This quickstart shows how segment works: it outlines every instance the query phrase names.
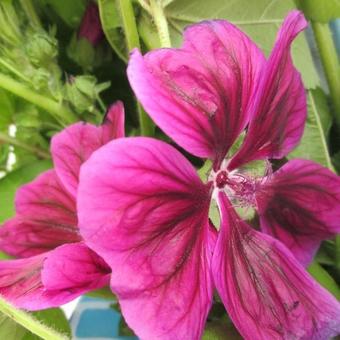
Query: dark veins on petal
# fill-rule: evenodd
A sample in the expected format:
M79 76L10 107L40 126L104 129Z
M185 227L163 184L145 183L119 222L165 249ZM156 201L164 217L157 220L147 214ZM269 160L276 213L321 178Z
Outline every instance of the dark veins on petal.
M198 177L193 177L193 169L189 171L168 156L158 151L156 141L144 146L139 145L133 152L125 152L123 164L114 164L114 176L124 171L125 178L129 178L131 172L131 182L110 181L104 184L108 186L107 192L113 192L115 197L124 197L120 206L115 207L115 228L119 233L119 239L107 244L108 250L119 256L119 266L125 271L129 268L133 268L135 279L134 283L123 281L118 277L111 282L113 291L123 300L140 299L146 299L157 300L152 310L153 316L174 314L164 326L164 334L171 331L183 322L193 324L186 329L200 329L197 325L197 318L191 314L197 309L208 309L209 299L210 294L207 290L207 278L209 274L206 243L208 236L208 214L210 186L206 186L201 183ZM193 289L187 289L188 282L192 282ZM182 294L184 300L177 298Z
M340 194L330 190L324 183L328 182L337 185L334 181L334 175L331 173L327 174L321 167L309 166L306 163L304 167L299 169L295 172L287 172L274 179L272 183L269 181L268 186L264 186L263 191L260 190L258 194L258 201L264 200L267 204L261 208L260 214L266 218L274 236L278 235L276 228L282 228L290 233L297 243L304 241L299 236L305 236L309 238L319 240L322 238L328 238L332 236L329 226L329 221L322 218L322 214L328 211L333 211L336 206L340 207ZM317 178L319 174L324 182L318 183ZM312 180L306 180L309 176Z
M256 297L260 305L262 305L270 315L269 318L271 324L268 325L270 331L277 335L284 336L286 327L284 323L290 319L290 314L301 304L305 308L317 308L303 293L303 290L299 291L299 287L295 287L280 265L278 260L282 261L281 254L276 252L275 248L268 248L267 244L261 244L260 240L255 238L251 230L245 231L236 230L231 240L231 247L239 254L231 262L231 271L235 273L235 277L233 279L242 308L251 319L256 323L263 318L253 306L250 306L243 293L245 288L241 279L246 274L246 281L252 285L253 293ZM273 279L282 281L287 288L292 290L292 294L296 300L286 301L282 299ZM295 323L297 317L293 317Z
M227 246L222 257L226 259L226 264L220 263L222 271L219 275L224 280L222 289L227 292L226 302L230 307L229 311L233 320L239 329L245 328L244 323L252 324L257 328L256 333L264 338L279 339L326 339L325 332L329 335L333 335L337 333L336 327L337 311L332 303L314 294L319 294L317 286L308 278L302 267L298 267L293 257L287 256L288 250L283 250L282 245L273 239L266 238L260 233L252 229L237 216L235 212L230 212L230 224L228 232L224 236Z

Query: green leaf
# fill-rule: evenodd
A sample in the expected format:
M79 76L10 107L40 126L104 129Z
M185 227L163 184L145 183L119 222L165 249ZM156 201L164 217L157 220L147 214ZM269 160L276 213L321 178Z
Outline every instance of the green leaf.
M56 13L60 16L65 23L71 27L76 28L79 26L82 17L86 7L86 0L71 0L66 1L54 0L43 0L44 4L51 6Z
M339 151L335 153L332 158L332 161L338 173L340 173L340 151Z
M340 289L336 282L334 280L330 275L321 265L316 262L314 262L309 266L308 271L317 281L331 293L339 300L340 300Z
M108 41L113 49L122 60L127 61L128 50L126 44L124 37L123 30L123 25L121 17L119 13L118 5L116 0L98 0L99 11L103 30Z
M141 38L145 44L147 49L150 50L158 48L162 47L161 46L161 45L158 33L156 27L152 21L151 21L149 16L145 13L142 13L139 18L138 23L138 30Z
M5 130L8 128L12 121L12 116L14 111L14 107L12 99L8 93L8 92L1 89L0 90L0 130Z
M40 322L40 321L28 313L21 310L18 310L1 298L0 299L0 338L8 340L41 339L57 340L61 340L68 339L63 333L59 333ZM29 333L33 333L31 337L30 337Z
M305 15L309 20L326 23L333 19L340 18L340 0L295 0L300 9L302 9Z
M0 335L3 339L10 340L24 339L25 335L27 335L28 331L24 328L17 324L16 322L9 318L5 315L0 313Z
M203 340L242 340L242 337L241 337L236 329L230 321L224 318L221 320L217 320L209 322L207 322L202 339Z
M63 311L59 308L54 308L35 312L32 313L34 317L45 325L59 332L68 336L71 336L71 331L70 326ZM40 338L35 335L31 333L27 333L22 340L39 340Z
M315 161L333 170L333 167L328 149L328 137L330 128L332 124L332 118L328 108L327 99L325 95L319 87L317 89L308 91L307 103L308 105L308 116L303 137L298 147L289 154L287 158L303 158Z
M28 331L24 328L19 325L14 321L3 314L0 313L0 334L1 338L8 340L13 340L24 339L25 335L27 335Z
M237 1L215 0L205 1L207 0L174 0L164 9L169 23L172 43L175 46L179 46L182 39L182 32L184 27L190 24L203 20L219 18L228 20L235 24L252 38L264 52L267 56L270 53L278 30L284 18L290 10L295 8L294 0L241 0ZM312 58L304 35L302 33L296 40L293 45L293 58L295 64L302 74L306 88L314 88L319 84L319 80L313 64ZM150 21L149 25L153 25Z
M0 179L0 199L1 203L0 208L0 223L9 218L14 214L14 199L16 190L22 185L34 179L38 174L52 166L50 161L36 161L36 162L26 165L14 171L7 174L4 178Z

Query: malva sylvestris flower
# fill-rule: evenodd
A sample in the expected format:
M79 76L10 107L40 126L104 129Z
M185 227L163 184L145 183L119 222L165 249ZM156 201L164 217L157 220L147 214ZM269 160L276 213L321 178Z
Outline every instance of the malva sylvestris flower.
M291 42L308 25L300 12L292 11L284 21L268 61L253 42L232 24L222 20L206 21L185 29L183 46L179 49L158 49L143 56L136 50L132 53L128 68L128 78L138 98L157 125L179 145L193 155L212 160L212 169L206 184L202 182L195 169L180 152L164 142L145 137L125 138L110 142L94 153L81 169L78 204L80 230L88 245L112 267L111 288L118 297L125 320L141 339L200 339L216 289L233 323L245 339L327 339L340 331L340 306L334 297L315 282L305 270L322 240L333 236L340 228L340 179L327 169L313 162L299 159L290 161L274 173L268 172L264 179L253 178L242 171L242 166L251 161L284 158L298 143L302 137L306 116L306 98L300 75L293 66L290 54ZM239 204L255 207L260 218L260 232L241 219L234 206ZM218 232L209 219L209 209L212 198L217 200L221 221ZM241 148L231 157L228 152L240 134L247 131Z
M67 302L82 294L108 285L111 270L103 259L86 246L79 232L76 204L79 172L82 163L86 161L95 150L113 139L124 137L124 109L121 102L116 102L109 110L103 124L99 127L81 122L71 125L53 137L51 144L51 151L54 164L54 169L46 171L40 175L32 182L21 187L16 194L16 213L15 217L5 222L0 231L0 249L17 258L17 259L0 261L0 294L16 306L30 310L38 310L58 306Z

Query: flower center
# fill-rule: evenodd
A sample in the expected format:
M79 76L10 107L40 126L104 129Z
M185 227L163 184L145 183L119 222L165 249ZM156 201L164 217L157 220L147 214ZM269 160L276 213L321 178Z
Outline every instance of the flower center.
M217 188L222 189L225 187L228 182L228 175L227 171L223 170L219 172L218 172L215 179L215 183Z
M214 185L216 190L224 192L229 198L232 201L239 206L246 206L250 207L255 205L255 196L256 178L253 178L236 170L230 172L224 169L219 171L216 173L212 173L210 178L214 181Z

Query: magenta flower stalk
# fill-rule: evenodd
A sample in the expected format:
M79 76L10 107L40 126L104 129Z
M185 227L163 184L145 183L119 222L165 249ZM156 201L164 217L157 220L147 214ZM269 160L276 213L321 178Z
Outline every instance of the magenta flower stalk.
M80 122L70 126L52 138L51 152L54 164L54 169L46 171L40 175L32 182L21 187L16 194L16 216L8 221L0 229L0 249L17 258L12 260L0 261L0 294L18 307L30 310L38 310L58 306L65 303L86 292L109 285L110 268L103 259L86 246L79 232L76 204L79 172L82 163L87 160L94 151L111 140L124 136L124 111L122 103L118 102L109 109L104 124L98 127Z
M299 74L292 64L290 46L295 37L308 25L300 12L294 10L286 18L280 30L273 50L268 60L250 39L233 25L223 20L207 21L190 26L184 33L184 43L180 49L158 49L143 56L136 50L132 53L128 68L128 76L133 89L146 110L161 129L183 148L195 156L212 159L213 167L206 184L202 182L194 168L180 152L162 141L141 137L118 139L100 148L82 167L78 197L79 220L81 233L89 246L112 267L111 287L119 300L124 317L129 325L141 339L201 339L215 288L233 322L244 339L327 339L340 331L340 307L336 299L314 281L305 270L322 240L333 236L340 228L340 180L335 174L313 162L299 159L290 161L277 171L259 179L244 172L242 166L253 160L267 160L285 157L301 140L306 116L306 102L304 88ZM239 205L256 208L260 217L261 231L256 230L239 216L234 208ZM212 198L217 200L221 218L220 226L214 226L209 219L209 209ZM235 155L230 155L231 146L245 129L244 142Z

